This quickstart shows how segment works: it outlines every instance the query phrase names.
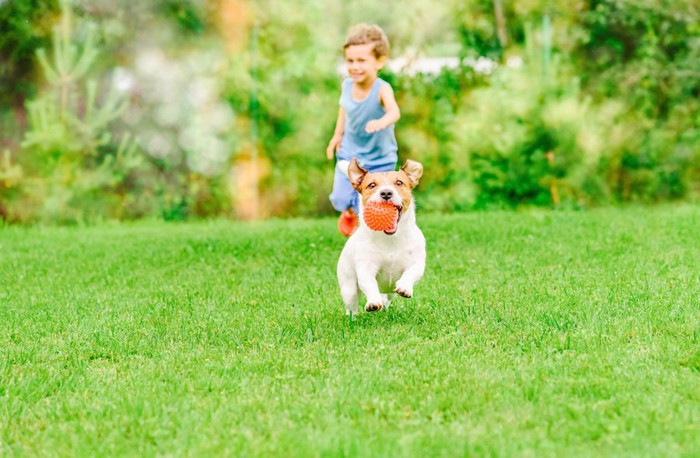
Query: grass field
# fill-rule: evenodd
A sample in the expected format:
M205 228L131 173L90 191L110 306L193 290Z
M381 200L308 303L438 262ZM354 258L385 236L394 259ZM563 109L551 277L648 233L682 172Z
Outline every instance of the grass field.
M345 240L337 232L334 219L276 221L247 224L227 222L172 224L154 222L81 228L0 228L0 455L38 456L417 456L700 456L700 208L688 205L567 212L530 211L418 216L429 245L426 274L411 300L398 298L389 310L347 319L335 279L335 263Z

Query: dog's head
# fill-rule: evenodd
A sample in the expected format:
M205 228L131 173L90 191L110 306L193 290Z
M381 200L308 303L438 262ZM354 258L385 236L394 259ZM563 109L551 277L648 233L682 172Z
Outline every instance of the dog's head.
M371 173L360 167L354 158L348 166L348 177L353 187L360 193L363 205L366 206L368 202L391 202L398 210L400 220L402 212L409 209L412 202L412 189L417 186L423 173L423 166L415 161L407 160L399 171Z

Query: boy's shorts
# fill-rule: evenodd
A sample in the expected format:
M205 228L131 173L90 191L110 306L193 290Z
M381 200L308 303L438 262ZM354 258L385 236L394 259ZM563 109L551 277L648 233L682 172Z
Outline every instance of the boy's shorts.
M355 213L359 213L359 195L355 189L351 185L346 173L347 171L347 164L342 163L347 161L339 161L335 168L333 190L329 198L333 206L336 210L341 212L346 210L351 207L354 209ZM365 167L369 172L383 172L396 170L396 164L389 164L370 169ZM343 170L343 165L345 165L345 170Z

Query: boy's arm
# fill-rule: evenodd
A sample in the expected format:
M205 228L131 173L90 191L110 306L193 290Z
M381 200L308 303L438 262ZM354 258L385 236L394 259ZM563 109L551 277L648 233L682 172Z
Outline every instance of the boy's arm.
M379 100L385 111L385 115L378 119L368 122L365 129L367 133L372 133L383 129L397 122L400 118L400 111L394 95L392 87L388 84L384 84L379 89Z
M343 107L342 109L342 105L339 109L339 111L334 134L329 143L327 147L326 155L329 160L333 159L335 153L339 147L341 142L344 130L345 118Z

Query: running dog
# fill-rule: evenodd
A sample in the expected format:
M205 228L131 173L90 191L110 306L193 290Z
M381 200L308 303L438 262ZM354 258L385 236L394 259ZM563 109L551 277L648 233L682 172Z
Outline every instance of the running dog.
M366 298L365 311L370 312L378 311L387 306L395 294L408 298L412 298L414 285L423 277L426 257L425 238L416 223L415 208L412 191L418 184L423 172L423 166L416 161L408 160L399 171L390 172L370 173L358 165L354 158L347 166L348 179L361 196L358 228L347 241L341 253L337 267L338 281L347 314L357 314L360 290ZM372 203L392 204L397 208L396 219L388 229L379 231L370 229L364 220L363 209Z

